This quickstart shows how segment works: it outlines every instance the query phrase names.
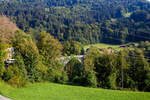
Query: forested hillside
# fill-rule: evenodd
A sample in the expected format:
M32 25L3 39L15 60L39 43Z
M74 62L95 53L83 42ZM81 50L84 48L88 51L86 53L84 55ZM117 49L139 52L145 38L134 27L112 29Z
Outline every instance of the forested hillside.
M124 90L124 89L137 91L150 91L150 66L149 68L150 62L150 42L146 41L136 45L133 44L132 47L122 49L117 51L111 47L107 48L99 48L92 46L85 52L82 44L79 42L71 40L61 42L45 31L41 32L37 32L35 31L26 33L20 30L6 17L2 16L0 19L1 22L3 22L0 26L3 26L4 31L0 31L0 85L2 80L3 81L15 87L23 87L30 83L47 82L51 82L65 84L78 85L90 87L112 89L120 89ZM65 64L61 60L62 57L67 57L65 58L70 60ZM77 59L74 55L82 55L83 59L81 60ZM13 28L11 34L7 31L10 27ZM14 32L16 28L19 31ZM14 36L10 38L6 36ZM70 59L71 55L73 58Z
M150 3L145 0L9 0L0 1L0 13L9 17L17 23L18 27L22 29L27 32L32 31L37 32L45 30L50 33L61 41L68 40L72 39L73 40L79 41L86 44L91 43L103 42L107 43L116 44L121 44L127 42L136 42L144 40L150 40L149 36L150 26Z
M14 23L10 21L10 19L5 16L0 16L0 42L10 43L12 38L13 38L14 32L19 29L18 28L16 25L15 23L14 25Z

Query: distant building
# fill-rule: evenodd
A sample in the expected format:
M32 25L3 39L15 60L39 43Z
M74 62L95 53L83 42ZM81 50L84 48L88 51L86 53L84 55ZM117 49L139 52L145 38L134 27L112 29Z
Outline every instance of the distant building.
M13 56L15 52L14 53L14 48L12 46L11 48L7 48L6 51L8 52L7 59L12 59Z
M120 48L126 48L127 46L125 43L124 45L120 45Z
M13 60L13 56L15 53L14 48L12 46L11 48L7 48L6 50L8 54L7 53L7 58L5 60L5 66L9 66L8 65L13 63L15 60L14 58Z
M120 48L124 48L128 47L132 46L130 47L135 47L135 44L133 43L129 43L131 44L126 44L120 45Z

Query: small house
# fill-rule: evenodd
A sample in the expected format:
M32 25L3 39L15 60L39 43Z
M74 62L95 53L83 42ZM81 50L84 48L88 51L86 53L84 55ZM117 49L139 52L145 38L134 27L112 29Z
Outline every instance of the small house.
M5 60L5 66L9 66L8 65L13 63L15 60L14 58L13 60L13 55L15 54L14 49L12 46L11 48L7 48L6 50L8 54L7 55L6 59Z

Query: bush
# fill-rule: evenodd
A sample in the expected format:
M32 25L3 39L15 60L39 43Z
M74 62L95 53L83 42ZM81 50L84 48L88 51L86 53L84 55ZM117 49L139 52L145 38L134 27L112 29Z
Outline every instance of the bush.
M4 50L6 49L4 44L0 43L0 79L3 75L5 70L4 60L5 61L7 54L8 53Z
M86 72L88 73L84 73L86 74L82 76L75 76L72 81L73 84L75 85L79 85L91 87L97 87L97 80L95 75L94 72Z
M26 85L27 83L27 81L22 78L24 77L18 76L14 76L7 82L11 85L17 87L22 87Z
M6 69L5 73L4 74L4 78L3 76L4 81L8 82L10 85L17 87L22 87L26 85L27 83L26 77L24 77L23 73L20 71L18 67L14 66L8 66Z
M144 91L149 91L150 93L150 73L146 76L148 77L145 81L145 86Z
M109 87L113 89L116 89L116 76L117 78L116 73L114 73L112 74L108 77L109 83Z
M62 83L63 84L67 82L68 81L68 77L66 72L61 70L58 70L52 69L48 71L47 76L47 80L53 82L58 83Z
M83 84L86 86L93 87L97 87L97 80L94 72L90 72L86 73L86 74L84 78Z
M81 62L77 59L76 58L72 58L68 63L65 68L65 70L66 70L70 81L72 81L75 77L79 77L82 76L83 71L83 67Z

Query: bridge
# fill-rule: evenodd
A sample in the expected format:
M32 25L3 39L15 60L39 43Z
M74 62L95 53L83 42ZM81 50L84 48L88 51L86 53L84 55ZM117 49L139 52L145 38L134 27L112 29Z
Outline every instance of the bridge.
M85 55L76 55L74 56L70 56L57 58L57 60L58 60L62 63L66 65L72 58L76 58L77 59L81 62L83 62Z

